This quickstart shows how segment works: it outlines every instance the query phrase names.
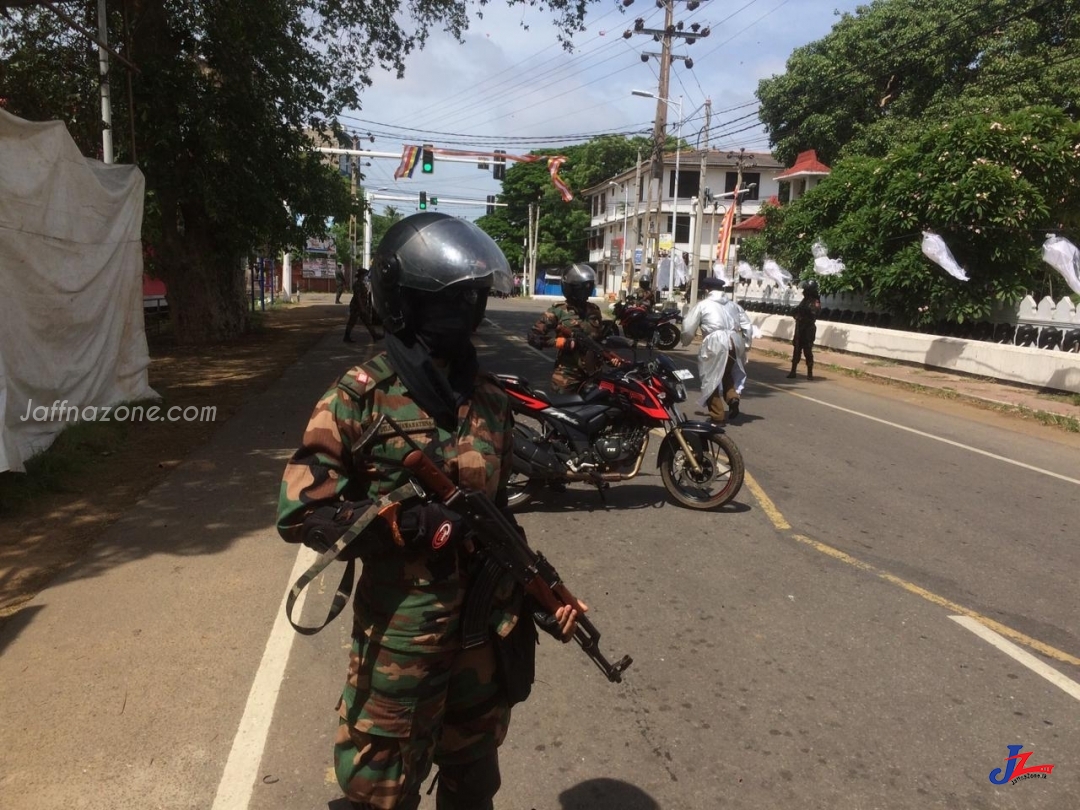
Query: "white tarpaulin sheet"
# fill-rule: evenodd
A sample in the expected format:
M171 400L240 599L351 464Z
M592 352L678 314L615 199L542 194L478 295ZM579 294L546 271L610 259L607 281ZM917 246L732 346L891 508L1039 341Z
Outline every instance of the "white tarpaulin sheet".
M83 157L62 122L31 123L0 110L0 471L23 469L24 460L48 447L59 432L76 419L72 411L158 397L148 384L149 359L143 321L141 229L144 203L144 177L135 166L108 165ZM48 418L33 418L32 411L44 406L52 411ZM62 416L52 404L66 401L67 412Z

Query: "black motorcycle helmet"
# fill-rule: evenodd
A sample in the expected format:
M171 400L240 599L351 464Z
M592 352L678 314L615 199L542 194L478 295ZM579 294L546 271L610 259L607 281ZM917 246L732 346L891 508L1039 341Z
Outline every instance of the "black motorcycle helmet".
M577 306L583 306L593 292L596 284L596 271L587 264L573 264L565 272L562 279L562 292L568 302Z
M651 290L651 276L647 274L640 276L639 283L639 287L643 290Z
M810 279L802 284L802 288L804 297L820 299L820 295L818 283L815 279Z
M373 305L387 330L395 334L418 327L417 319L435 296L443 306L453 306L458 303L472 308L471 321L473 330L479 325L485 312L488 294L491 289L508 294L512 289L512 272L503 253L491 237L472 222L436 212L424 212L404 218L393 224L383 237L373 255L370 270Z

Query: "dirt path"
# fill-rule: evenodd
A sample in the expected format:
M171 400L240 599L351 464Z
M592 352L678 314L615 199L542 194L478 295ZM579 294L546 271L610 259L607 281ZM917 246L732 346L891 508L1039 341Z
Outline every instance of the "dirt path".
M68 566L75 565L96 537L223 424L248 399L261 393L329 329L343 329L348 307L330 303L306 302L267 312L256 330L232 343L194 349L177 347L167 336L150 334L149 384L163 397L163 406L212 406L217 408L213 422L132 422L118 446L102 452L80 471L64 477L64 491L40 495L0 521L0 618L12 615Z

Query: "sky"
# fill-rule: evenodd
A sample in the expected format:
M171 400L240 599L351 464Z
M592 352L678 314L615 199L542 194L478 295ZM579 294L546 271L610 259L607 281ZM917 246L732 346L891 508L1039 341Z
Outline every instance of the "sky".
M409 56L404 78L378 71L361 99L362 109L347 111L341 122L361 136L363 149L399 154L406 144L470 150L504 149L511 154L581 142L602 133L651 134L656 101L631 95L632 89L658 93L659 56L642 61L643 52L659 54L660 44L647 35L622 36L642 16L646 28L662 28L664 11L652 0L634 0L627 8L615 0L592 3L585 19L586 30L573 36L574 50L567 53L558 42L550 13L493 0L483 8L471 1L471 22L462 44L445 32L433 31L424 50ZM672 54L692 57L693 67L674 59L670 73L668 132L675 136L681 119L681 137L692 146L699 142L706 98L711 100L710 147L767 151L769 142L756 116L755 90L760 79L782 73L792 50L827 35L842 13L852 12L867 0L705 0L692 12L678 0L674 20L709 26L711 34L691 45L679 39L673 43ZM473 164L436 161L434 174L424 175L417 166L412 178L392 179L398 160L370 157L363 185L376 194L406 196L410 201L375 200L377 212L388 204L412 214L419 190L441 199L437 210L471 219L484 215L486 195L499 193L500 183ZM450 199L479 201L479 205L448 203Z

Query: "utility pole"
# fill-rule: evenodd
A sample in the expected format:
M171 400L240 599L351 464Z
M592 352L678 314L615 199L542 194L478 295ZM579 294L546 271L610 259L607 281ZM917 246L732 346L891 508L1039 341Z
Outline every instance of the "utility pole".
M738 224L741 220L741 203L742 195L739 193L743 186L743 168L753 168L757 166L756 159L747 157L745 148L740 148L738 153L730 152L727 154L728 159L736 158L737 178L735 190L735 197L734 204L736 205L735 224Z
M351 256L350 267L351 271L350 282L355 278L355 274L357 243L357 218L354 210L350 215L348 237L351 247ZM359 158L350 156L350 173L351 199L355 208L357 200L357 182L359 171ZM354 150L358 150L359 138L355 133L352 137L352 145ZM365 236L365 267L367 260L366 256L367 250L367 230ZM369 201L365 194L365 204Z
M102 118L103 162L110 165L114 162L111 113L111 101L109 67L109 58L107 46L107 15L106 0L98 0L98 15L99 37L98 54L99 60L101 114Z
M645 27L643 17L635 20L633 30L627 29L622 36L629 40L635 33L649 35L662 44L660 53L644 52L641 57L646 63L651 56L659 57L660 65L656 112L654 123L652 152L649 162L649 182L645 215L646 219L645 263L651 261L653 269L657 268L659 236L659 228L656 223L662 206L664 167L664 149L666 142L667 106L671 101L668 95L669 91L670 66L672 59L682 59L688 68L692 68L693 60L683 55L673 56L671 52L672 40L678 38L686 40L687 44L693 44L698 39L709 35L710 29L694 22L685 30L682 22L674 24L674 4L679 0L657 0L657 5L661 5L665 11L664 25L662 29L650 29ZM691 11L700 6L700 0L683 0ZM654 181L657 192L657 210L654 215L652 204ZM630 6L635 0L623 0L623 5ZM677 223L677 213L673 218L673 234Z
M707 98L705 102L705 122L701 147L701 155L699 175L699 188L694 215L693 258L693 267L691 271L690 292L688 303L691 307L697 302L699 288L701 235L704 228L704 213L709 145L709 132L711 121L711 99Z

